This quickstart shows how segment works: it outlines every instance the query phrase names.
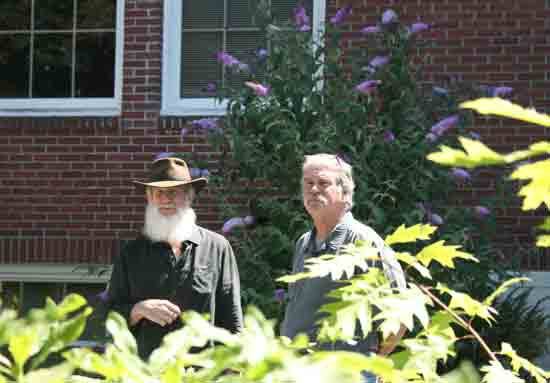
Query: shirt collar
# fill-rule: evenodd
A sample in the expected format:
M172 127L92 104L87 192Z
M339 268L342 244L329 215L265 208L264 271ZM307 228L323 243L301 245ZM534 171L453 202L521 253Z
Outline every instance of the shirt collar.
M346 212L340 220L329 234L327 238L324 242L321 247L317 252L336 252L344 243L346 239L350 223L354 220L354 218L351 212ZM316 249L315 243L316 229L314 228L310 231L310 235L308 243L307 248L310 252Z

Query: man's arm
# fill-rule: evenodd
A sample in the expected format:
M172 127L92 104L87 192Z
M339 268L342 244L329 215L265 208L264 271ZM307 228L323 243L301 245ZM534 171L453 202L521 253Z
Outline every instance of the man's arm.
M232 249L228 241L226 242L221 259L221 265L220 274L215 295L215 318L214 323L217 327L221 327L235 333L241 330L243 326L243 317L241 304L240 287L240 280L237 263Z

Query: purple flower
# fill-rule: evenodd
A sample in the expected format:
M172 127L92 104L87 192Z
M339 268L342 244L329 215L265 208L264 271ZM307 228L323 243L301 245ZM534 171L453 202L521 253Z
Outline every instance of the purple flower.
M395 136L391 130L386 130L384 133L383 140L384 138L384 142L389 143L395 141Z
M368 70L373 73L376 69L381 67L385 65L389 62L389 57L387 56L376 56L369 62L368 66Z
M304 28L310 29L310 19L308 15L307 16L306 11L304 7L300 5L300 6L294 8L294 22L296 26L300 31L304 31Z
M501 87L497 87L491 88L490 93L491 96L494 97L501 97L506 96L512 93L514 88L505 86L499 86Z
M364 34L368 34L377 33L381 32L381 28L378 26L366 26L359 31Z
M430 223L437 226L442 225L444 221L440 215L433 213L432 213L428 215L428 219L429 223Z
M309 32L311 30L311 26L306 24L303 25L298 28L299 33L300 32Z
M106 289L96 295L97 300L103 303L107 302L109 297L108 290Z
M209 173L208 169L194 168L190 168L189 170L192 178L204 177L208 177Z
M469 172L461 168L453 168L451 171L451 176L458 182L464 182L472 178Z
M205 91L208 92L215 92L217 89L217 87L215 83L208 83L205 88Z
M449 93L450 92L446 89L442 87L435 86L432 88L432 92L435 94L442 96L447 96Z
M226 234L229 233L234 229L240 227L244 227L249 226L255 223L255 217L251 216L247 216L245 217L235 217L231 218L225 222L222 228L222 232Z
M261 60L265 59L268 55L268 53L267 49L263 48L261 48L257 50L256 53L257 58Z
M176 155L176 153L172 152L163 152L159 153L155 156L153 161L155 161L166 158L172 157Z
M416 22L418 23L414 23L410 26L409 31L412 34L419 33L423 31L427 30L431 27L428 24L420 22Z
M478 206L473 207L474 213L478 218L483 219L490 215L491 213L490 209L484 206L478 205Z
M380 80L366 80L357 85L355 88L358 92L365 94L371 94L381 82Z
M331 17L330 21L332 25L337 25L341 24L344 20L344 19L350 15L352 10L352 6L350 5L346 5L346 6L339 9L333 17Z
M385 11L384 11L382 15L382 24L387 25L387 24L391 24L397 22L398 17L395 11L389 9Z
M217 59L218 61L223 63L223 65L230 67L237 66L241 64L239 60L227 53L222 51L221 51L217 53Z
M478 133L474 132L469 132L469 137L475 140L480 140L481 138L481 137Z
M204 118L202 119L194 120L190 122L192 125L197 127L205 131L209 131L218 132L221 130L218 124L218 118Z
M261 84L248 81L247 82L246 80L245 85L252 89L257 96L264 97L268 95L270 91L270 87Z
M277 302L281 304L284 303L286 294L284 289L276 289L274 293L274 298Z
M459 120L459 116L457 115L453 115L451 116L446 118L442 120L441 120L431 127L431 133L439 137L446 133L446 132L457 124Z

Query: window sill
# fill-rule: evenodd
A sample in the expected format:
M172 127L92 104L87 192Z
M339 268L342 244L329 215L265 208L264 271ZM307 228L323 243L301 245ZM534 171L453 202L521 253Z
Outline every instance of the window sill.
M0 117L63 117L68 116L91 117L111 117L120 116L121 112L121 106L119 101L111 98L105 99L98 98L96 99L89 98L85 99L34 99L28 100L26 99L0 100Z

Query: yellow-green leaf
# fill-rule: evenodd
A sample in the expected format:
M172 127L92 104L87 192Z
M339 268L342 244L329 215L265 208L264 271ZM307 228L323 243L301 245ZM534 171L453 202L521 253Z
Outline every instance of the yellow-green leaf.
M547 217L542 224L538 225L537 228L544 231L550 231L550 217Z
M464 102L460 104L460 107L466 109L472 109L483 115L494 115L507 117L517 119L522 121L531 122L543 126L550 127L550 116L539 113L533 109L527 109L511 102L500 98L480 98L476 100Z
M525 197L523 202L522 209L525 210L534 210L544 203L550 209L550 177L548 177L550 169L550 160L545 160L521 166L512 173L510 177L511 179L530 180L529 183L521 188L518 195Z
M550 235L541 235L537 237L537 239L536 246L541 247L550 247Z
M506 369L498 362L493 360L491 361L489 366L485 366L481 368L481 372L485 372L482 382L485 383L525 383L525 381L519 377L517 373Z
M539 383L546 383L548 378L550 378L550 373L543 370L537 366L528 361L528 360L517 355L516 351L512 348L510 344L506 343L502 343L502 347L499 353L508 356L511 360L511 365L513 370L518 373L522 368L528 371L535 379Z
M429 239L432 233L434 233L437 229L437 227L429 225L423 224L418 224L407 228L404 224L397 228L395 232L385 238L386 245L390 245L398 243L407 243L416 241L420 239L425 240Z
M450 148L444 145L440 146L440 152L435 152L428 155L427 158L432 161L443 165L468 168L491 165L502 164L506 163L505 157L494 151L481 142L463 137L459 137L459 140L465 151Z
M528 278L523 277L519 277L517 278L513 278L508 280L503 283L489 296L482 302L487 305L492 305L492 304L496 298L505 292L513 285L517 283L526 282L531 280Z
M461 309L468 315L471 317L479 317L490 323L495 320L492 314L498 313L495 309L488 305L474 299L467 294L454 291L442 284L438 284L437 288L440 292L449 294L451 296L451 300L449 304L449 309Z
M424 266L428 267L431 262L435 261L448 268L454 268L454 259L458 258L470 260L477 262L479 261L475 257L468 253L459 251L460 246L448 246L444 245L445 240L442 240L427 246L417 255L417 258Z
M407 252L399 252L401 253L396 253L396 258L400 261L404 263L409 265L420 273L423 277L428 279L432 279L431 274L428 268L425 267L418 262L418 259Z

